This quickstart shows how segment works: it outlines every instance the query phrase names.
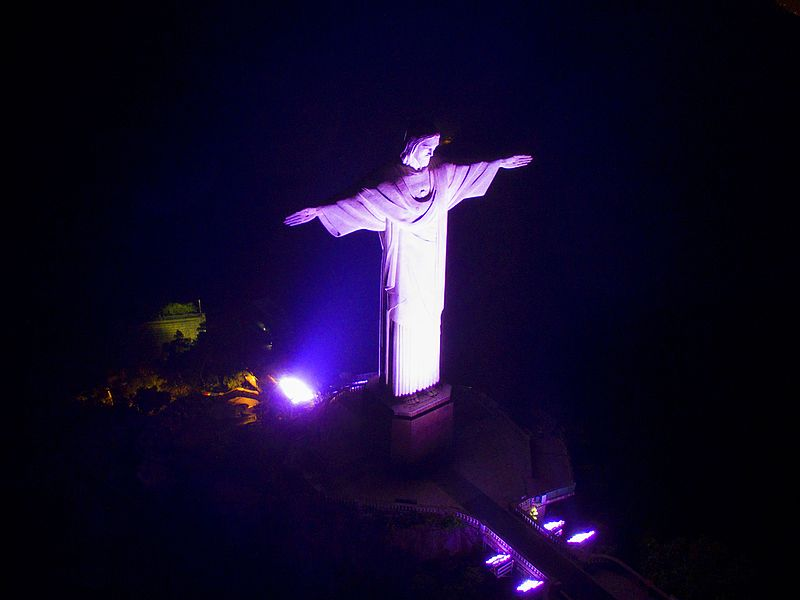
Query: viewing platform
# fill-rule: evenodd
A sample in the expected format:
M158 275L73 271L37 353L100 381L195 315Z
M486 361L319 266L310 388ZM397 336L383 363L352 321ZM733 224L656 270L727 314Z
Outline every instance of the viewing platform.
M378 401L367 385L336 397L315 415L313 426L297 441L291 455L292 464L301 470L307 481L328 498L382 510L409 510L454 516L480 531L485 545L496 552L507 553L520 574L534 581L543 581L547 590L562 590L575 600L596 600L664 598L633 579L616 577L611 586L608 574L580 559L526 514L534 506L542 518L551 504L572 496L575 486L567 448L558 434L544 423L534 434L518 426L490 397L476 390L456 386L443 393L409 400ZM451 440L426 457L419 455L414 462L396 461L397 420L427 414L444 404L452 420ZM613 585L624 592L612 594Z

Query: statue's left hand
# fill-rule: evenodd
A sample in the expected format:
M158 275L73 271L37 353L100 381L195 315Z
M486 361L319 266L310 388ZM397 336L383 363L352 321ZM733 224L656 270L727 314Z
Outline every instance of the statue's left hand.
M284 220L284 224L291 226L294 226L306 223L312 220L318 216L318 209L314 207L312 208L307 208L287 216Z
M509 169L513 169L522 167L526 166L532 162L533 157L529 155L517 155L509 157L498 160L500 168Z

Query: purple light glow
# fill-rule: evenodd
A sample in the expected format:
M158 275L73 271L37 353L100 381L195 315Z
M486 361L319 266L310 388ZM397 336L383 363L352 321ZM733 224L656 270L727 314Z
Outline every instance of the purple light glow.
M551 521L543 524L543 527L547 530L551 532L554 530L559 529L565 524L565 520L559 520L555 521Z
M519 592L527 592L537 588L545 582L538 580L527 579L521 583L516 589Z
M278 385L283 393L290 401L294 405L308 404L314 400L315 394L307 384L295 377L283 377L278 381Z
M575 534L567 540L567 543L579 544L582 543L591 537L595 535L595 531L593 530L587 532L583 532Z
M506 562L510 558L510 554L498 554L494 556L485 561L485 564L493 566Z

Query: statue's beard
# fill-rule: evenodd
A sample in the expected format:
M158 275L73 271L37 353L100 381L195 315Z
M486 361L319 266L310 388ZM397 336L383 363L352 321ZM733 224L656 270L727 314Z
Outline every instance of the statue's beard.
M430 161L430 157L417 157L412 154L404 157L403 156L402 163L416 170L420 170L425 168L429 166Z

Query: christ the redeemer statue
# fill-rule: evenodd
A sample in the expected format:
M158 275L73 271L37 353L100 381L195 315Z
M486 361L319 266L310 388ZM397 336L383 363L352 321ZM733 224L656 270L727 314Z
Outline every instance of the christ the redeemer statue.
M440 132L431 125L408 129L400 160L381 171L376 181L362 188L354 196L342 199L333 204L304 209L287 217L284 224L295 226L318 218L330 234L339 237L358 230L379 231L382 248L381 284L382 288L380 360L380 378L393 396L400 398L439 384L441 316L444 305L446 242L448 211L467 198L483 196L499 170L523 167L531 162L532 156L518 155L493 161L464 165L430 162L440 142Z

